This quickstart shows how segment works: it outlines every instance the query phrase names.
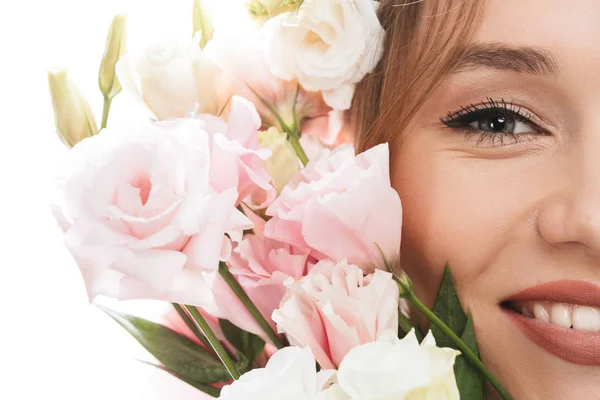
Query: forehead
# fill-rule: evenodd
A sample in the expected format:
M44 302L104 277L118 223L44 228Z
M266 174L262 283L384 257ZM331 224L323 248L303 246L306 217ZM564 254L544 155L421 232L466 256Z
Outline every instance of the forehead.
M474 36L474 40L478 42L500 42L517 46L543 47L554 52L557 58L564 58L574 54L590 53L596 57L600 56L600 0L486 0L482 21Z

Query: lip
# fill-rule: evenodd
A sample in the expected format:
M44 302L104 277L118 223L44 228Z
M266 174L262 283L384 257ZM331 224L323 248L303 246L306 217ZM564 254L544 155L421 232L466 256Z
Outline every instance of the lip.
M565 280L563 281L555 281L549 282L532 287L509 297L505 301L513 300L518 301L547 301L581 305L593 307L600 307L600 287L588 282L583 281Z
M561 327L540 321L509 310L503 309L509 320L519 328L526 337L548 352L569 362L582 365L600 365L600 332L593 332L579 331L574 329ZM554 281L535 286L513 295L505 300L524 301L543 301L556 302L594 307L600 307L600 287L588 282L578 281Z

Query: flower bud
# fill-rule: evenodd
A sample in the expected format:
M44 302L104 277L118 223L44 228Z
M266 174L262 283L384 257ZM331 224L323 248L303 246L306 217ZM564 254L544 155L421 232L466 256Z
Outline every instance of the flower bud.
M115 71L115 67L119 59L126 51L126 18L122 15L116 15L113 19L108 34L104 54L101 62L99 74L99 86L101 91L105 98L111 99L121 91L121 86Z
M55 125L60 137L69 147L73 147L77 143L85 138L92 136L99 132L93 115L86 101L77 88L74 82L70 79L66 70L61 69L59 70L49 70L48 75L49 87L53 105L55 117Z
M259 143L259 147L268 149L272 151L271 157L263 162L265 169L273 179L278 193L278 195L281 191L290 180L300 169L298 158L293 148L287 139L287 135L272 127L265 131L258 132Z
M248 0L246 3L246 7L251 16L256 20L260 22L264 22L269 19L277 15L287 12L294 11L301 4L301 0Z
M398 276L398 281L397 281L400 292L400 297L405 297L412 293L413 291L413 284L411 280L407 274L403 271L401 271L401 272Z
M199 32L201 32L200 41L200 46L202 50L206 45L212 38L214 34L214 27L211 19L207 12L203 8L203 0L194 0L193 11L193 32L195 36Z

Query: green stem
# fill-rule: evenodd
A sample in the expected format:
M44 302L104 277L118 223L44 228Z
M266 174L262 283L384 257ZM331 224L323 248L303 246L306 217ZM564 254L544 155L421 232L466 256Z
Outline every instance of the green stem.
M309 161L308 157L304 151L299 141L299 135L294 135L296 134L289 135L288 133L288 139L293 148L301 162L306 167Z
M403 297L405 298L420 312L432 323L438 327L457 347L465 357L467 357L472 364L481 371L481 372L497 391L503 399L512 399L506 391L477 356L472 351L450 328L423 303L417 297L412 289L399 279L395 279L400 287Z
M204 345L209 351L212 347L204 335L196 325L191 317L187 314L182 306L176 303L172 303L176 311L188 327L194 334Z
M292 128L294 132L299 132L298 122L297 117L297 106L300 90L300 84L297 84L297 87L294 99L292 110L293 122L293 126ZM300 134L297 135L300 136Z
M386 257L381 248L377 245L382 256L386 268L391 273L399 288L401 297L407 300L432 323L438 327L458 348L464 356L468 358L473 365L480 370L480 371L498 392L502 398L510 400L511 398L506 391L477 356L472 351L447 325L421 302L414 292L412 284L408 276L403 272L401 277L398 276L388 262Z
M197 328L202 332L226 368L233 379L237 380L241 376L235 364L229 356L227 352L213 332L208 324L197 308L193 306L186 305L184 306L196 324Z
M258 99L262 102L264 106L268 108L269 110L273 115L281 126L282 129L289 135L291 134L291 130L283 120L278 112L272 104L270 103L251 87L252 86L247 85L248 87Z
M106 128L112 100L110 97L105 96L104 98L103 109L102 119L101 124L101 128L99 129L103 129Z
M291 128L285 123L273 105L257 93L253 88L248 85L249 88L253 93L271 112L274 115L281 127L287 135L288 140L291 144L301 162L305 166L307 165L309 160L299 141L301 135L297 121L296 110L297 102L300 88L298 86L293 106L293 127Z
M253 303L239 283L231 273L225 263L221 262L219 265L219 273L228 285L236 295L253 317L266 334L273 344L279 349L284 347L277 334L272 328Z

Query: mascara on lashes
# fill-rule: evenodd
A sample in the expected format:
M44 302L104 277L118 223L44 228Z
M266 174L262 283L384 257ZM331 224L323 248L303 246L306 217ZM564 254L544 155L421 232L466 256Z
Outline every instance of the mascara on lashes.
M449 111L446 117L440 118L440 122L447 127L460 132L465 135L468 141L473 135L479 134L478 145L488 140L491 145L496 145L499 141L501 146L505 144L505 139L510 139L513 144L519 142L525 137L531 137L544 134L544 130L537 124L533 121L535 117L529 113L523 110L521 106L515 106L512 101L507 103L504 99L497 101L491 98L488 98L477 105L471 103L469 106L461 106L459 111L453 113ZM522 122L532 127L531 132L524 132L520 133L484 130L475 128L470 124L479 121L491 121L495 118L501 118L505 120L499 122L504 124L507 120Z

